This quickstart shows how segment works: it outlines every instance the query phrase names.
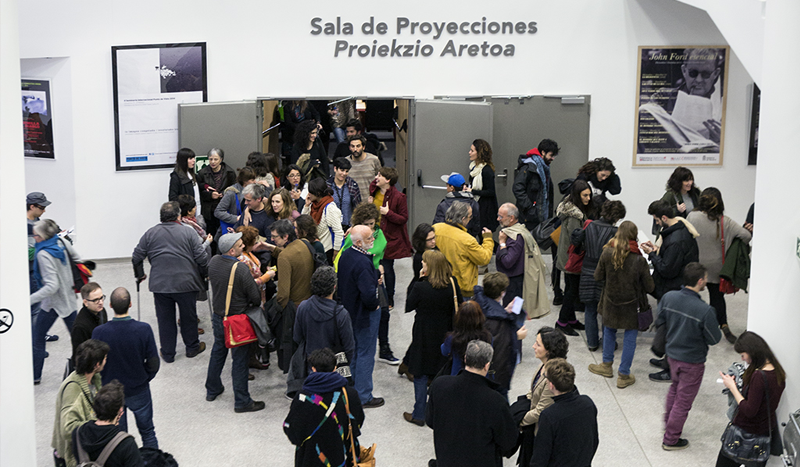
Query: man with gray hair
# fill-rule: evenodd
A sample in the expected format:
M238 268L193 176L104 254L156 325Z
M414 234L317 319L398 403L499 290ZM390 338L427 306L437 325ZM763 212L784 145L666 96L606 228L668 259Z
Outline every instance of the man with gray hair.
M496 262L497 271L506 274L510 280L502 305L506 306L516 297L522 298L528 318L538 318L550 312L550 307L547 295L546 278L546 266L538 246L527 228L519 222L519 210L513 203L506 203L500 206L497 219L501 228L498 235L499 247L497 251Z
M372 378L381 313L379 306L378 289L381 279L373 263L373 255L368 251L373 247L374 241L371 229L364 225L356 225L351 230L350 235L353 245L342 253L338 265L338 281L341 301L351 318L355 345L355 352L350 364L356 389L364 408L374 408L384 405L384 399L372 395L373 383Z
M468 465L495 466L502 465L502 456L512 454L516 449L518 431L505 398L497 391L498 384L486 378L494 353L490 344L476 339L468 343L465 355L465 369L455 376L441 376L431 384L426 413L426 423L434 430L434 443L438 467L452 467Z
M445 215L445 222L438 223L433 226L437 239L437 246L447 259L453 268L453 274L458 281L464 297L472 297L478 278L478 267L489 264L493 253L494 242L492 238L492 232L484 227L482 231L483 239L480 245L475 238L467 232L466 227L472 218L472 208L466 203L456 201L451 204Z
M266 187L258 182L244 187L242 192L245 209L244 213L239 219L234 228L243 225L249 225L258 229L260 236L267 238L269 237L270 227L275 220L274 217L269 214L269 210L264 209L264 200L267 195ZM228 232L222 232L223 235Z
M158 322L161 355L165 362L170 363L174 362L176 351L177 328L175 314L175 304L179 308L181 335L186 348L187 357L192 358L205 350L205 343L198 340L198 322L196 308L197 294L204 287L203 278L206 274L209 259L200 239L194 230L180 223L180 208L177 201L162 204L160 211L160 223L146 231L133 251L132 260L136 282L143 282L147 277L144 270L143 262L146 257L151 264L149 288L154 295L155 309Z

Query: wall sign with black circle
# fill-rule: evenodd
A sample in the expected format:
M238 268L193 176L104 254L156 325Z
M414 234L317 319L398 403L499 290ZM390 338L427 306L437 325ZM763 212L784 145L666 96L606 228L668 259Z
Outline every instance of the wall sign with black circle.
M0 334L2 334L9 330L13 324L14 320L13 314L10 310L2 308L0 311Z

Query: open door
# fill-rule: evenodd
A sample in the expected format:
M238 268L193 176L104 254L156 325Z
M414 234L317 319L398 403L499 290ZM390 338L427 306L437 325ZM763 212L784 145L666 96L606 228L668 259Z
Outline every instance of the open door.
M445 183L440 179L441 175L458 172L467 177L469 164L468 153L472 141L479 138L492 143L493 125L492 103L486 102L446 101L436 100L416 100L411 102L409 114L409 178L408 199L410 216L408 227L411 233L422 222L432 223L436 208L446 193Z

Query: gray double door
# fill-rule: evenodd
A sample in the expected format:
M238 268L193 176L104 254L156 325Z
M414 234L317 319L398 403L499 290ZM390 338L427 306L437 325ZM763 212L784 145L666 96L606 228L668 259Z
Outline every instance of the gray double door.
M438 205L446 194L445 184L440 177L457 171L468 180L469 164L468 151L474 139L483 139L491 143L496 171L495 185L499 204L514 201L512 187L519 156L536 147L542 139L548 138L557 142L562 150L551 166L551 176L555 184L565 178L575 177L579 168L588 161L590 96L580 96L567 98L536 96L520 98L488 98L477 100L417 100L410 102L409 117L408 198L410 217L408 226L411 233L420 222L431 223Z

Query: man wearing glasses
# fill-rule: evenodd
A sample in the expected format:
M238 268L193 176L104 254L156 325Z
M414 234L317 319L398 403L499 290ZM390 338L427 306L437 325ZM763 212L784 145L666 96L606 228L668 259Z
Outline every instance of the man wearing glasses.
M93 282L89 282L82 287L80 292L82 297L83 305L76 318L71 334L71 339L73 352L71 361L74 366L76 351L79 345L85 341L91 339L92 333L97 326L104 324L108 321L107 313L104 307L105 296L99 284Z
M33 227L43 214L51 203L42 192L30 192L26 198L28 246L30 293L32 294L37 291L39 287L33 275L33 266L35 246L36 242L34 238ZM31 319L32 325L35 324L36 318L40 310L39 302L31 305ZM54 341L58 339L58 335L46 335L46 341Z

